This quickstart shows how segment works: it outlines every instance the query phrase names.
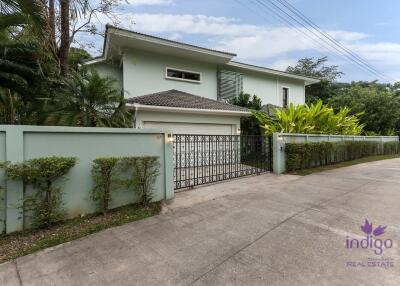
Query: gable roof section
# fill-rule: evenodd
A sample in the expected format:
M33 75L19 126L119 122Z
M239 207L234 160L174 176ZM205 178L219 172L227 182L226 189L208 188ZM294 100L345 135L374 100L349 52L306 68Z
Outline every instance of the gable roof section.
M263 67L238 62L231 60L237 55L233 53L206 48L194 45L171 40L159 37L128 30L107 24L106 27L102 56L91 59L85 62L86 66L106 61L115 58L120 58L125 50L136 49L159 53L163 53L178 57L185 57L206 62L210 62L244 70L295 79L304 80L306 86L320 81L319 79L303 76Z
M138 106L150 106L170 108L179 109L183 109L203 111L223 111L227 112L248 114L249 112L247 108L242 107L230 104L207 98L195 95L177 90L173 89L168 91L160 92L142 96L126 99L126 103Z
M96 58L86 61L86 64L92 64L107 60L111 58L120 56L124 50L133 49L143 50L153 52L158 52L181 57L190 57L198 60L207 61L215 63L225 63L230 61L237 54L202 47L185 43L175 41L159 37L132 31L106 24L106 28L103 49L103 53L101 57Z
M233 61L228 62L230 63L226 63L226 66L231 67L239 68L239 69L257 72L263 73L280 76L290 78L296 79L303 80L305 81L305 85L308 85L320 82L320 80L315 78L303 76L283 71L281 71L264 67L249 64Z

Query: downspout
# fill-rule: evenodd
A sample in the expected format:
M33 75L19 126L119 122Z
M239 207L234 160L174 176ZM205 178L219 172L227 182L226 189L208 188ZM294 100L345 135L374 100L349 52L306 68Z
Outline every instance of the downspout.
M137 119L138 109L139 109L137 105L135 103L134 107L135 107L134 111L133 126L136 130L137 128Z

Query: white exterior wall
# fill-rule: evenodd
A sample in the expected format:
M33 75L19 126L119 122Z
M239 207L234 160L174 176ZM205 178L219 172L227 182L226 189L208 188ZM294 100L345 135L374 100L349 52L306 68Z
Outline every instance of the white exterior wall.
M217 80L218 64L213 64L203 63L191 60L141 51L131 50L124 53L122 68L114 62L93 64L92 67L98 71L100 75L115 78L119 87L124 89L125 98L134 97L174 89L217 100ZM241 69L229 68L222 66L221 69L237 71L243 74L243 91L252 95L257 95L262 101L262 105L269 104L282 106L282 88L285 87L289 88L289 103L300 104L305 104L305 90L304 81L264 73ZM166 67L192 71L201 73L201 83L195 83L176 80L166 79L165 76Z
M127 98L139 96L174 89L213 99L217 99L217 65L198 62L180 58L157 54L134 50L131 50L124 53L123 60L123 77L125 96ZM195 83L176 80L166 79L165 76L166 67L192 71L201 73L201 83Z
M304 81L284 78L278 78L277 80L278 92L278 102L279 102L278 106L282 106L283 101L282 94L282 88L285 87L289 88L289 103L292 103L296 105L305 103L305 90Z
M118 65L111 63L112 62L108 63L103 62L101 63L97 63L90 66L90 68L94 69L98 72L101 77L107 77L112 78L116 80L116 88L122 89L123 87L123 74L122 67L121 69Z
M243 92L248 93L252 95L257 95L261 100L263 105L267 104L271 104L279 106L282 106L283 102L282 93L282 88L285 87L289 88L289 103L298 104L305 104L305 90L304 81L300 80L295 80L287 78L275 76L272 76L260 73L255 73L243 72Z
M191 113L175 112L147 111L138 109L136 117L136 124L137 128L144 128L144 122L162 122L171 123L171 125L176 123L181 124L194 124L192 129L196 129L196 124L206 124L227 125L231 125L231 134L234 135L238 134L238 130L240 129L240 116L227 116L204 114L195 114ZM165 132L174 131L172 130L167 130L166 128Z

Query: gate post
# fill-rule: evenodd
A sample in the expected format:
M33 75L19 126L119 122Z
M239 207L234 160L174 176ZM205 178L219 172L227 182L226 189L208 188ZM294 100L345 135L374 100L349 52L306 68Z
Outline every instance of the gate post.
M285 142L283 141L282 134L280 133L273 133L272 139L272 143L273 163L273 173L278 174L278 175L284 172L285 170L285 155L284 148Z
M174 153L173 150L174 138L172 133L165 133L164 136L164 165L165 163L164 169L165 183L164 181L165 191L165 200L169 200L174 198L174 185L173 187L174 182L173 173L174 169L173 160Z

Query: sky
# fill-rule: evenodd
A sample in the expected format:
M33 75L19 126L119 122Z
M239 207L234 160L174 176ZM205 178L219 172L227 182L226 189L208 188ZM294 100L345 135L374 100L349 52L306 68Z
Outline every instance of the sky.
M235 60L281 70L285 70L288 65L294 65L299 58L328 56L330 64L338 65L340 70L346 74L339 81L373 80L378 79L382 82L400 81L400 18L398 14L400 10L400 1L396 0L286 0L304 14L333 38L352 51L383 75L379 77L354 63L344 56L340 56L314 35L309 32L310 26L303 27L296 23L290 26L255 0L229 0L223 1L205 0L128 0L117 7L114 13L117 17L119 26L136 31L205 47L236 53ZM81 40L91 41L95 44L90 50L93 55L101 54L103 39L81 34ZM106 17L99 16L96 25L101 29L110 20ZM280 0L270 0L278 6ZM290 19L287 15L281 14L286 19ZM260 0L267 4L269 0Z

